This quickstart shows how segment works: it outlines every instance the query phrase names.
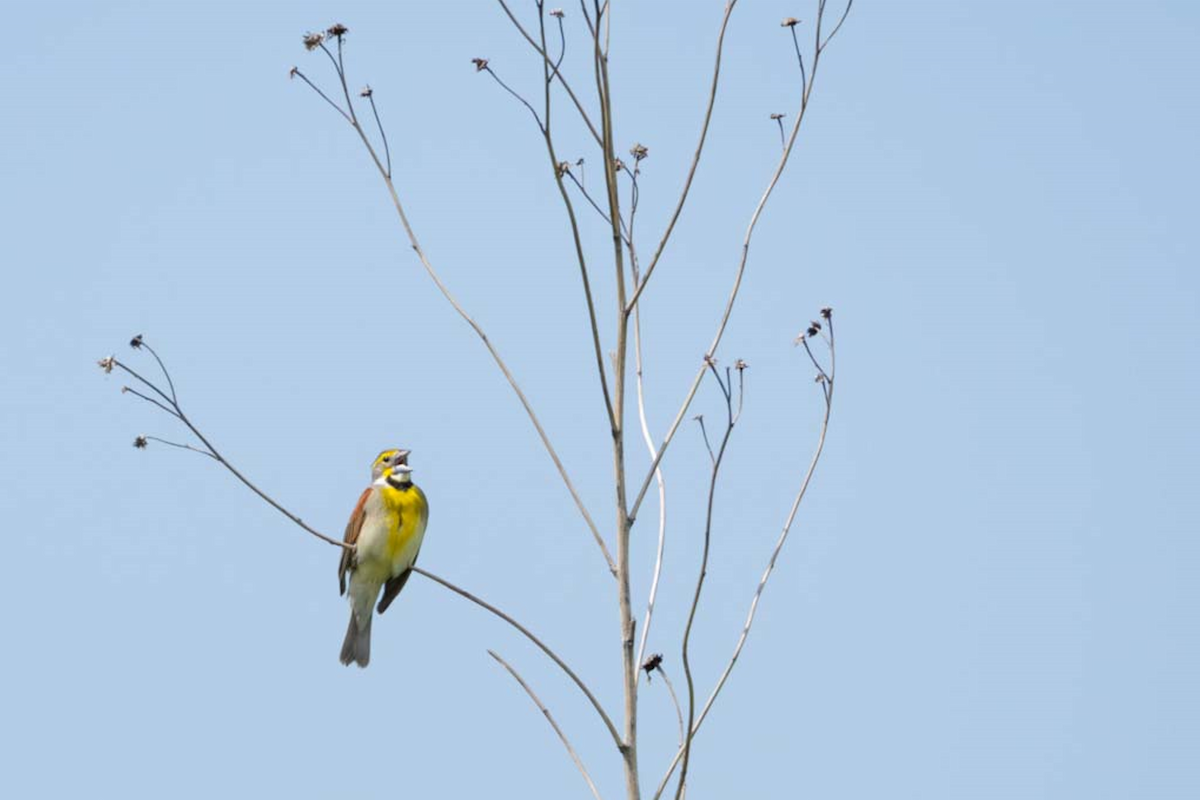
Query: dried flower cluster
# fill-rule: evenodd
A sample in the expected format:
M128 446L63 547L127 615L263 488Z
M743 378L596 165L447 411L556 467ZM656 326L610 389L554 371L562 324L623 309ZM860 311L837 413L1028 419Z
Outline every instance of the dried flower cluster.
M482 58L474 58L470 60L475 67L478 72L485 71L488 67L488 59Z

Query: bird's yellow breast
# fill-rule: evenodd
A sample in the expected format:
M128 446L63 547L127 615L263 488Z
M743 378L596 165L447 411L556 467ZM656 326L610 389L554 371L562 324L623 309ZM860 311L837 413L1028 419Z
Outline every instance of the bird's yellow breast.
M425 495L417 486L410 484L406 489L398 489L386 484L380 488L380 498L388 519L385 550L387 558L393 565L401 566L398 562L405 562L402 567L407 568L416 554L414 549L419 547L428 518L428 505Z

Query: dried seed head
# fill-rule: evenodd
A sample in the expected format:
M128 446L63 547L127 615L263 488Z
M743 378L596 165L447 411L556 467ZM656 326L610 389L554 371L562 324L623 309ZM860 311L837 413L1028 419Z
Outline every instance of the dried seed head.
M814 377L814 382L820 384L824 383L826 379L824 374L819 373Z
M559 177L563 177L570 173L570 163L566 161L562 161L557 164L556 170Z
M290 79L294 79L299 72L298 67L294 66L289 70L288 75Z
M614 169L619 172L626 169L624 162L619 158L614 158Z
M735 361L734 368L740 372L748 368L748 363L743 360L739 358Z
M824 307L819 311L820 315L823 319L827 320L831 319L832 311L832 307Z
M138 449L145 449L148 445L148 441L147 437L143 435L138 435L133 442L133 446Z
M639 162L648 156L648 148L639 143L636 143L630 150L630 154L634 157L635 161Z
M771 120L776 121L782 120L786 115L782 113L773 113L769 115Z
M575 163L576 166L583 166L586 160L582 157L580 157Z
M663 654L651 654L641 666L643 670L649 673L658 668L661 664L663 660Z
M98 360L97 364L106 374L110 374L117 362L114 355Z
M815 337L819 334L819 329L814 325L810 325L810 326L806 331L806 335L810 338Z
M348 32L348 28L340 23L336 23L327 29L327 35L341 39Z
M822 330L822 326L820 322L813 320L815 321L810 321L810 327L814 328L818 331Z
M138 334L131 339L129 343L130 347L134 349L140 349L143 343L143 334Z
M564 11L560 8L555 8L548 13L553 17L560 19L564 18Z
M798 19L793 17L788 17L782 20L781 25L783 27L793 28L802 21Z
M715 357L707 353L704 358L704 363L709 366L716 366L718 362Z
M478 73L488 68L488 59L482 58L474 58L470 60L474 65Z
M303 43L306 49L311 51L322 45L325 37L323 33L313 33L309 32L303 38Z
M368 98L372 97L373 91L371 87L367 84L359 93L361 97Z

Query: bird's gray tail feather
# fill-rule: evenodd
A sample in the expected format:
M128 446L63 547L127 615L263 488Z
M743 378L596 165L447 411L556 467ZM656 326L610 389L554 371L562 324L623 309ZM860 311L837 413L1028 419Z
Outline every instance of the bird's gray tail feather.
M352 609L350 619L340 656L340 660L343 665L355 663L361 668L368 667L370 656L370 639L372 618L368 612L364 624L360 625L356 615Z

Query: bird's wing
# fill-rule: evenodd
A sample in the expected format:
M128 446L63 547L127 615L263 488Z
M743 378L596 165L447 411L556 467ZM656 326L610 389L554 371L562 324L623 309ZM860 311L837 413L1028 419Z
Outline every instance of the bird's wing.
M365 517L365 507L372 490L369 486L360 497L351 515L344 534L343 541L352 545L357 542ZM339 584L339 593L344 595L346 590L346 576L353 565L353 553L351 549L343 548L338 570Z
M377 613L383 614L404 587L412 573L411 567L401 574L386 581L384 585L384 589L380 600L377 606ZM415 556L413 562L414 566L416 562Z

